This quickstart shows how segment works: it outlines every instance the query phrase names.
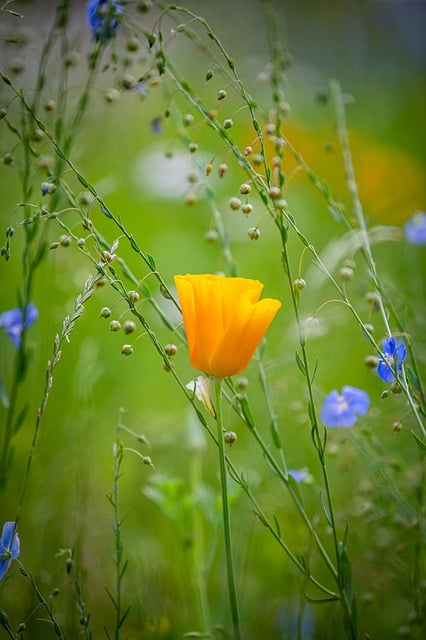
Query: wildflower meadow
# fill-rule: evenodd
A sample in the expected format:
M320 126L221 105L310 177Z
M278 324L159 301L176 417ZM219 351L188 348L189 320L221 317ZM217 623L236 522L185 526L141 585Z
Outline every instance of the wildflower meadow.
M50 2L0 0L0 638L19 640L174 640L182 637L227 640L419 640L426 636L425 515L426 399L424 381L426 356L425 49L423 34L426 3L368 0L363 3L264 0L190 1L178 6L157 0L58 0Z

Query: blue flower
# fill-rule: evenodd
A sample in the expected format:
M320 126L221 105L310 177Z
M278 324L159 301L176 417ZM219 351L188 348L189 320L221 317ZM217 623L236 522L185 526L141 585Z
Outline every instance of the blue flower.
M157 116L158 117L154 117L151 121L151 132L154 133L160 133L162 129L161 122L161 117Z
M382 349L384 357L380 358L377 371L384 382L393 382L402 371L402 364L406 358L406 345L402 342L397 343L394 337L389 337L382 341Z
M302 469L300 470L288 470L288 475L291 475L293 478L298 484L302 482L308 475L308 474L307 470Z
M115 0L90 0L87 4L87 15L88 23L91 29L93 38L97 41L104 41L111 40L114 36L119 23L118 16L122 13L123 9L121 5Z
M321 412L321 419L324 425L329 428L338 427L351 427L356 423L358 415L365 415L370 405L370 399L368 395L365 391L349 386L344 386L340 395L335 389L327 396L323 404Z
M20 541L16 529L15 522L6 522L3 526L2 534L0 538L0 581L7 571L11 564L12 560L18 558L20 554Z
M15 347L19 349L21 345L21 339L23 331L31 326L36 320L38 316L38 311L33 303L29 303L24 309L19 308L11 309L0 314L0 327L4 329L6 334L12 341Z
M405 236L408 241L413 244L424 245L426 244L426 213L418 211L416 211L412 216L406 223L404 227Z

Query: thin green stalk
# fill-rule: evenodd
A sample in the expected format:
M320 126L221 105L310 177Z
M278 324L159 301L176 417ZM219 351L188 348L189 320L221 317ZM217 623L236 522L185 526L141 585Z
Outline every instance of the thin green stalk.
M229 595L234 632L234 640L241 640L240 618L236 586L234 567L231 531L229 507L227 485L227 478L225 452L224 448L223 427L222 396L222 389L223 379L215 377L214 382L218 446L222 500L223 525L224 531L227 572Z

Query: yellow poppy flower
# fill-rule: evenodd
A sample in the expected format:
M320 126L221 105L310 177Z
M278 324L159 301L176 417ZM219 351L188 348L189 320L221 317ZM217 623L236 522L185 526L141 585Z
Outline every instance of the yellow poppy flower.
M246 368L257 347L281 305L280 301L273 299L258 300L264 285L260 281L236 277L226 277L208 274L202 275L178 275L174 278L182 311L191 362L193 366L211 376L221 378L238 374Z

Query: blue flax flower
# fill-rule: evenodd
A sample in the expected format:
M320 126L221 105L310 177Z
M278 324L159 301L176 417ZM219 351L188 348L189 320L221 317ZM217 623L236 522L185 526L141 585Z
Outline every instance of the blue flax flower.
M111 40L114 36L119 24L118 17L122 12L123 8L117 0L90 0L87 4L87 15L88 23L91 29L93 38L97 41L104 41Z
M323 404L321 412L321 419L324 425L329 428L338 427L351 427L356 423L358 415L365 415L370 405L370 398L366 392L357 388L350 386L344 386L340 395L335 389L327 396Z
M299 470L288 470L288 475L291 475L293 478L298 484L302 482L308 475L308 474L307 470L303 469Z
M426 245L426 213L418 211L416 211L409 220L405 223L404 228L405 236L409 243L420 245Z
M15 528L15 522L6 522L3 526L2 534L0 538L0 580L1 580L9 568L13 559L19 558L20 552L20 543L18 535Z
M31 326L36 320L38 316L38 312L37 309L33 303L30 303L23 308L17 308L6 311L0 314L0 327L4 329L6 334L12 341L16 348L20 348L21 344L21 339L23 331Z
M394 337L389 337L382 341L382 349L384 356L380 358L377 371L384 382L393 382L402 371L402 364L406 358L406 345L402 342L397 343Z

